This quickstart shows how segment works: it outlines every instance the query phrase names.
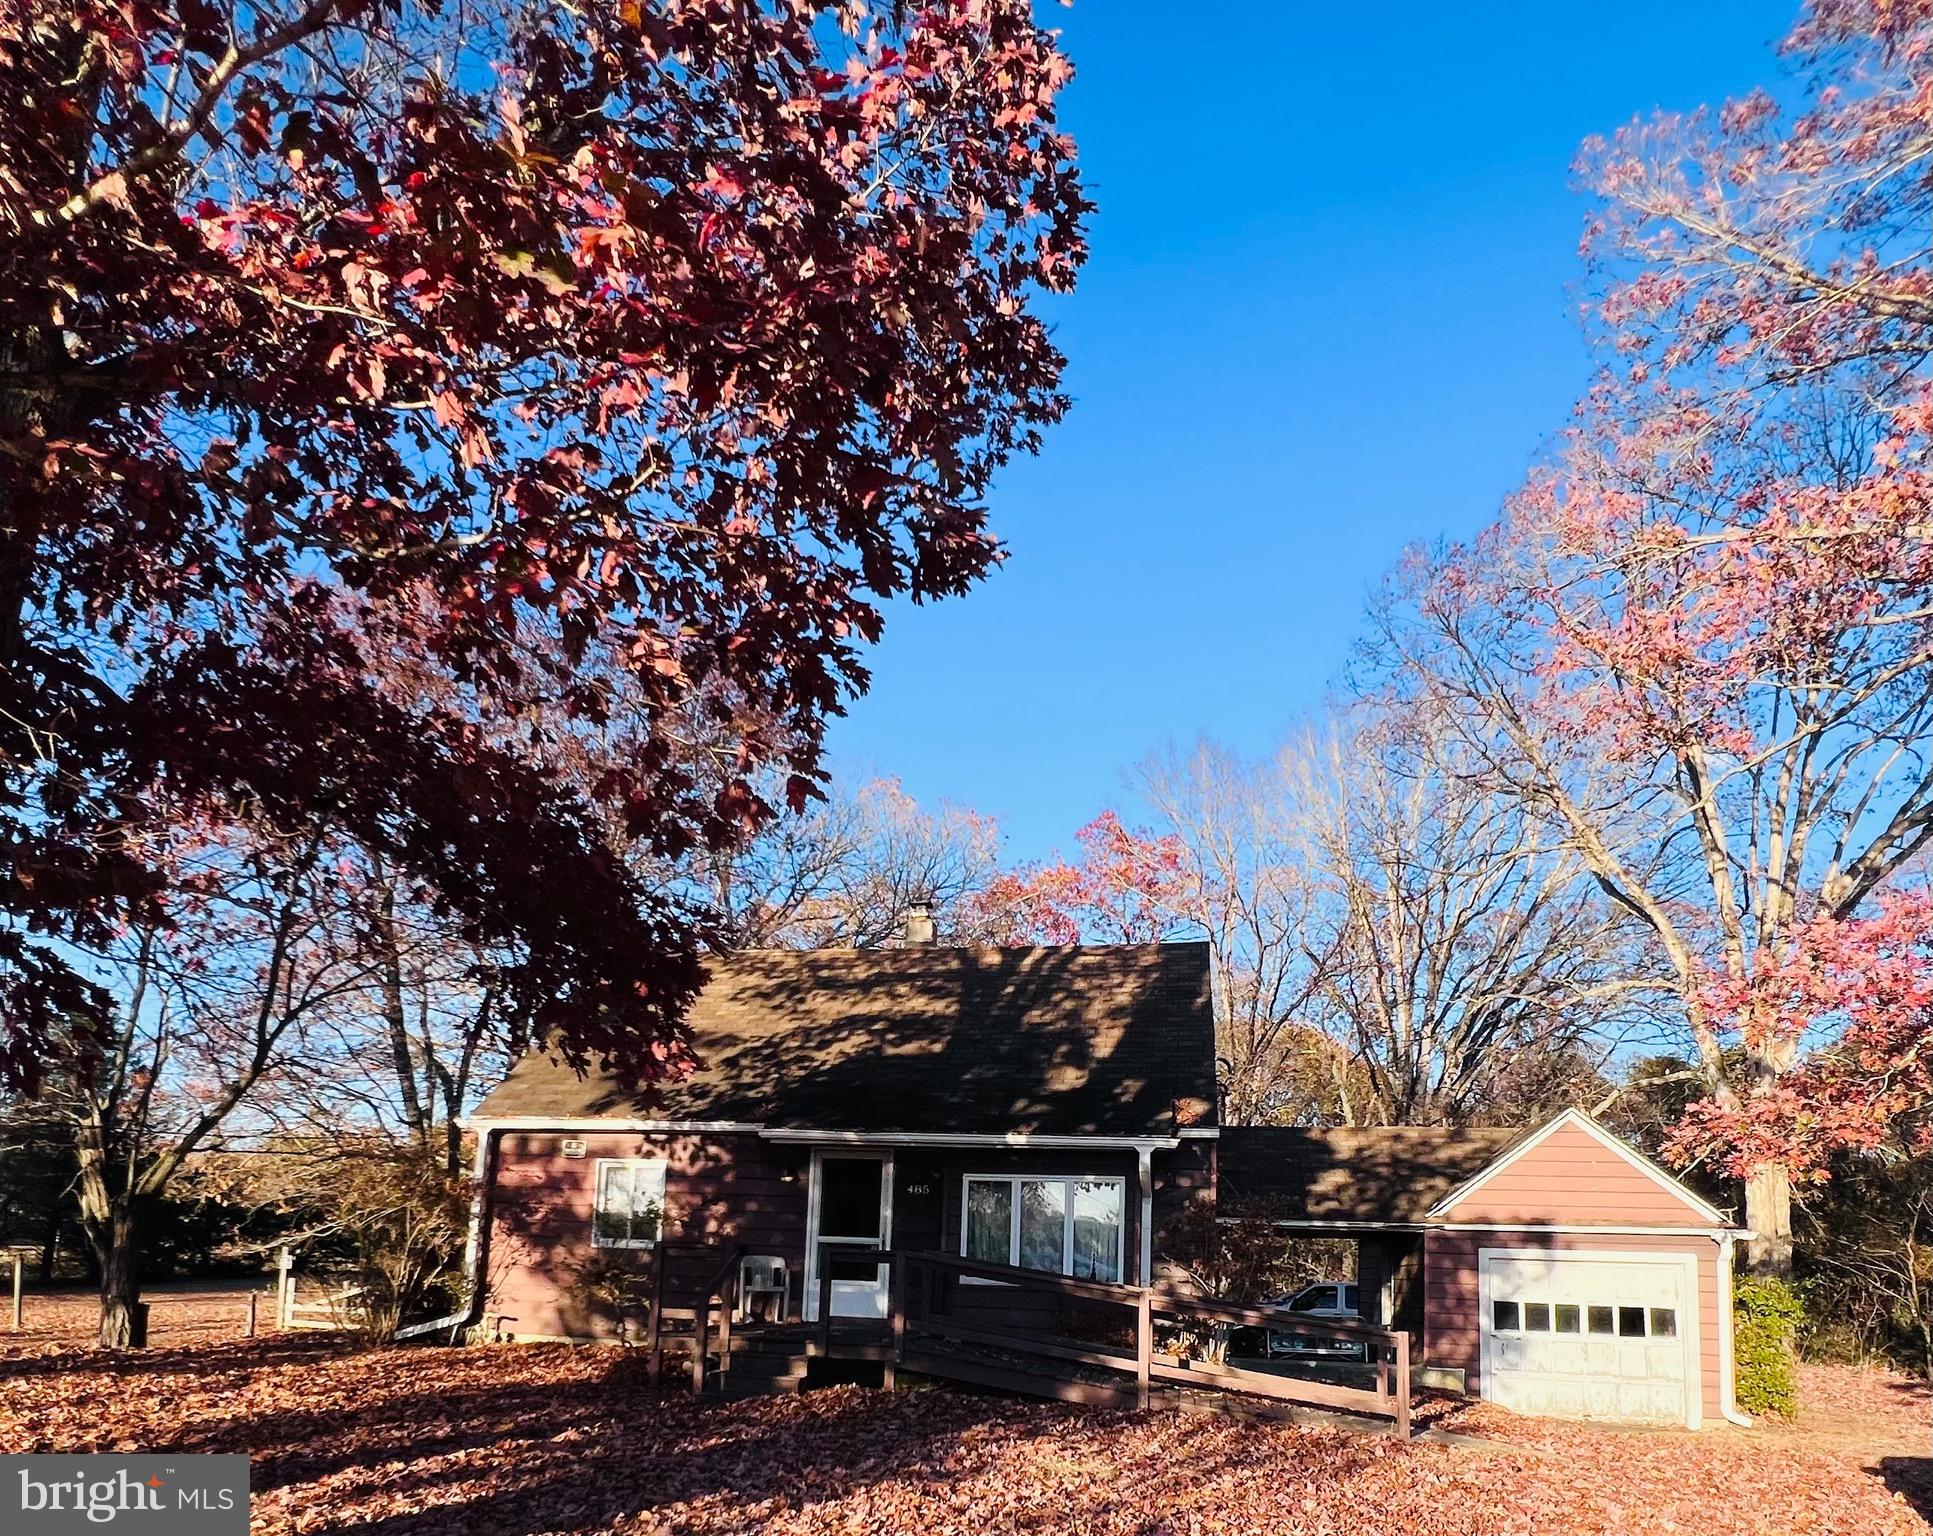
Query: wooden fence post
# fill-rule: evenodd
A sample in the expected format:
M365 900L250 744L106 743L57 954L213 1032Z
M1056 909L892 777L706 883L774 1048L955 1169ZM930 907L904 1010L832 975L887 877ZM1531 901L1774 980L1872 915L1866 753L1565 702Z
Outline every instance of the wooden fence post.
M720 1296L721 1312L719 1331L719 1344L721 1385L730 1371L736 1313L738 1309L740 1294L739 1284L742 1273L742 1260L733 1260L730 1265Z
M648 1326L648 1357L647 1378L651 1387L656 1388L660 1383L663 1355L662 1328L665 1291L665 1271L669 1256L661 1243L654 1254L654 1269Z
M245 1337L254 1338L257 1334L257 1321L258 1293L252 1286L247 1295L247 1303Z
M703 1396L710 1332L711 1297L707 1292L698 1298L694 1316L693 1356L691 1367L691 1383L694 1396Z
M1145 1411L1150 1407L1153 1346L1151 1288L1144 1285L1137 1296L1136 1339L1136 1389L1138 1410Z
M277 1328L286 1331L290 1326L290 1319L294 1296L294 1284L292 1272L293 1257L291 1249L284 1245L278 1249L277 1314Z
M11 1319L13 1332L20 1332L23 1328L23 1254L16 1249L11 1255L12 1261L12 1300Z
M1398 1329L1395 1335L1395 1394L1396 1432L1401 1439L1409 1440L1411 1432L1411 1396L1409 1350L1410 1340L1406 1330Z
M892 1349L892 1354L884 1366L883 1385L888 1390L896 1389L898 1367L904 1360L906 1329L906 1307L907 1303L903 1254L893 1253L887 1256L890 1267L889 1282L889 1309Z

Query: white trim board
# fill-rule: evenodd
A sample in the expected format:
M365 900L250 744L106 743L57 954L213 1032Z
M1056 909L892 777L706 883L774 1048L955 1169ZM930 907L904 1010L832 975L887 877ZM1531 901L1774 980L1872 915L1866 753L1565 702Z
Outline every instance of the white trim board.
M1576 1127L1693 1210L1715 1228L1730 1228L1729 1218L1676 1179L1579 1110L1567 1109L1453 1190L1429 1210L1426 1219L1441 1218L1482 1187L1567 1125Z
M794 1129L753 1122L654 1119L629 1117L527 1115L508 1117L469 1117L458 1122L465 1131L485 1132L735 1133L752 1134L775 1143L808 1145L975 1147L1030 1147L1066 1150L1089 1148L1174 1151L1183 1139L1218 1139L1219 1129L1185 1128L1172 1134L1143 1136L1117 1135L1039 1134L1024 1131L976 1133L966 1132L936 1133Z
M529 1132L694 1133L760 1133L764 1128L762 1124L724 1121L685 1121L639 1118L622 1118L591 1116L516 1116L507 1118L473 1117L459 1121L462 1128L474 1132Z
M1450 1232L1512 1232L1584 1235L1596 1234L1625 1236L1702 1237L1715 1242L1739 1235L1740 1229L1731 1227L1677 1226L1630 1224L1451 1222L1435 1222L1422 1230Z
M1450 1222L1446 1221L1400 1222L1350 1221L1282 1218L1264 1223L1275 1229L1382 1233L1423 1234L1431 1232L1507 1232L1548 1233L1568 1235L1693 1236L1719 1241L1729 1238L1750 1238L1751 1230L1736 1226L1660 1226L1565 1223ZM1249 1219L1241 1216L1217 1216L1222 1225L1238 1225Z
M1704 1375L1699 1316L1701 1305L1697 1256L1691 1253L1653 1253L1622 1250L1503 1248L1481 1247L1477 1255L1478 1282L1479 1392L1483 1401L1490 1401L1493 1382L1492 1353L1492 1299L1488 1263L1493 1259L1571 1260L1612 1263L1647 1263L1679 1266L1687 1279L1680 1310L1687 1322L1681 1331L1687 1358L1686 1428L1698 1431L1703 1426Z
M1173 1150L1179 1145L1177 1136L1147 1137L1084 1135L1043 1135L1024 1132L994 1133L932 1133L831 1131L770 1128L759 1131L762 1139L779 1144L869 1147L954 1147L1132 1150Z

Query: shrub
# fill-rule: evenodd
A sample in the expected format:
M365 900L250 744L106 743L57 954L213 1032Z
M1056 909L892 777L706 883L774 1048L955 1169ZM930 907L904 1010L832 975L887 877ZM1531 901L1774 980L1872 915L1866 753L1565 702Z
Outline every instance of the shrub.
M1735 1339L1736 1395L1739 1408L1748 1413L1790 1418L1797 1406L1794 1370L1794 1339L1804 1315L1801 1301L1790 1285L1774 1277L1742 1278L1735 1291Z
M633 1345L649 1319L653 1277L651 1266L637 1253L624 1250L596 1249L574 1270L569 1292L574 1301L595 1319L607 1324L621 1345Z

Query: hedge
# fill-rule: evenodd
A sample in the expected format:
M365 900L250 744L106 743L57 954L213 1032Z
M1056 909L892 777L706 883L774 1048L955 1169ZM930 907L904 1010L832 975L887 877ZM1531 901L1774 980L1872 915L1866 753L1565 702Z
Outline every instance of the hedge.
M1735 1290L1735 1337L1736 1397L1739 1408L1748 1413L1790 1418L1797 1407L1794 1365L1794 1339L1803 1316L1802 1302L1790 1285L1776 1278L1755 1276L1740 1279Z

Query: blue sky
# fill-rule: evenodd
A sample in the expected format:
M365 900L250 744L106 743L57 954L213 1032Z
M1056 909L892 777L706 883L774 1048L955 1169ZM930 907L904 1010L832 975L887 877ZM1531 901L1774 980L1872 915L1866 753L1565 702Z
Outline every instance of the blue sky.
M992 495L995 526L1012 551L1007 566L965 599L891 611L871 690L832 731L835 768L893 773L922 801L948 799L997 815L1016 859L1043 856L1104 805L1124 802L1123 771L1161 743L1206 734L1257 752L1320 700L1345 663L1366 595L1407 543L1470 533L1487 519L1567 412L1589 370L1573 312L1584 207L1568 170L1579 141L1658 108L1690 108L1777 78L1774 44L1796 12L1795 0L1557 0L1553 3L1347 6L1248 3L1211 8L1146 0L1081 0L1071 8L1042 5L1080 71L1063 104L1098 211L1079 292L1051 307L1075 408L1036 458L1009 466Z

